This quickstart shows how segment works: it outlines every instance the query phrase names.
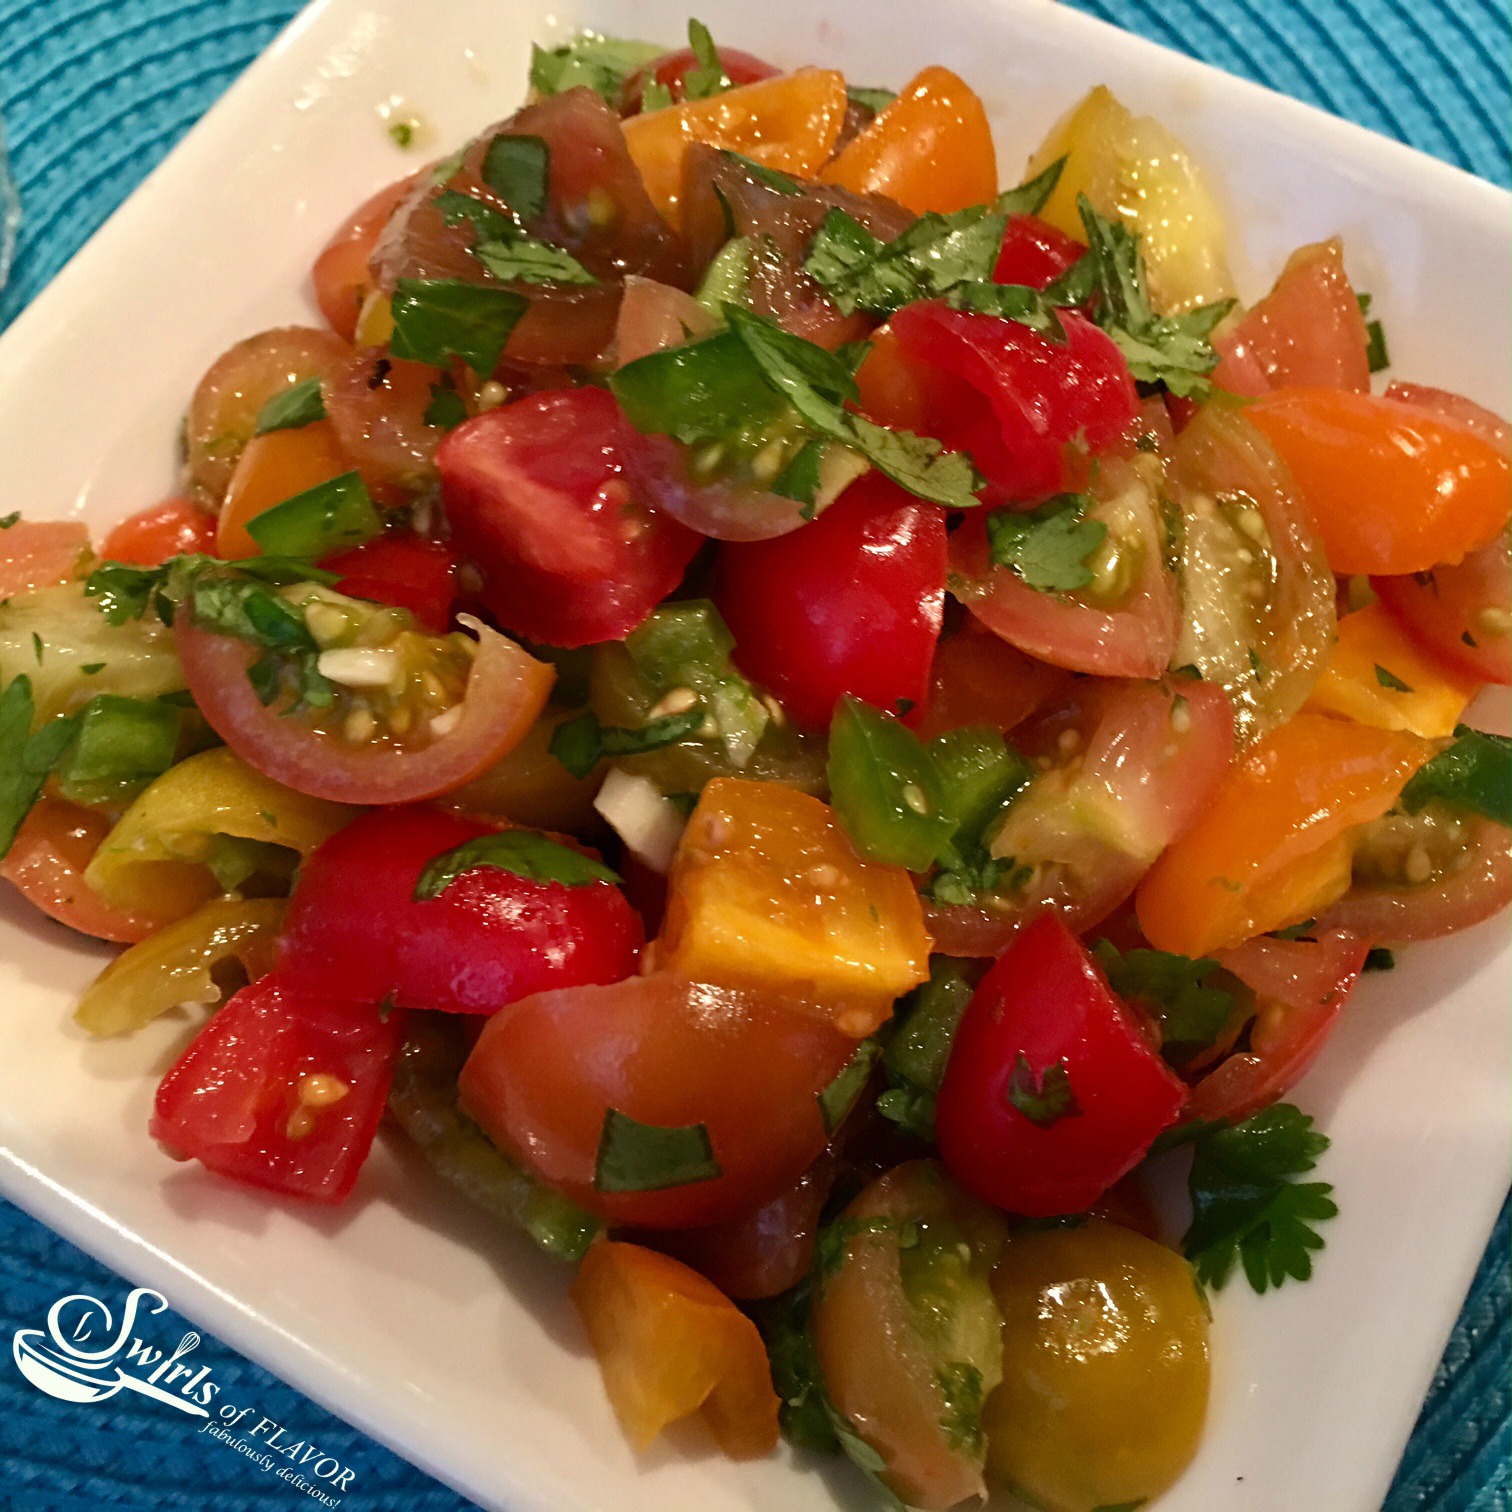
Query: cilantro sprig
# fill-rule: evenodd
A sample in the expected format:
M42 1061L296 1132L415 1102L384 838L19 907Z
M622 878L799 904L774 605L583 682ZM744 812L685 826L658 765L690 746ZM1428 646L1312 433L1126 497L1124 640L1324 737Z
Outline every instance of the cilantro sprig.
M663 55L666 49L659 44L609 37L586 31L554 49L533 48L529 76L530 85L541 96L551 96L579 86L588 86L614 106L618 106L627 80L638 69Z
M990 555L997 565L1009 568L1030 587L1043 592L1064 593L1086 588L1095 578L1090 565L1108 537L1106 523L1087 517L1095 502L1086 494L1062 493L1032 511L996 509L986 518Z

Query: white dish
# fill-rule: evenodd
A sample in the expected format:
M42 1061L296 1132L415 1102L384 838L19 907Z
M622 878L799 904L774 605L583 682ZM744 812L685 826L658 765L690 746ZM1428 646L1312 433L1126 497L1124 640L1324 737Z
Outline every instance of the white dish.
M156 1286L198 1323L481 1504L521 1512L818 1509L868 1503L848 1465L804 1475L787 1458L730 1466L690 1435L637 1461L621 1442L566 1298L566 1274L465 1208L397 1147L380 1147L349 1205L332 1213L281 1206L166 1160L144 1133L154 1079L190 1026L180 1019L132 1041L89 1043L68 1021L71 1002L105 957L7 897L0 907L0 990L8 1037L0 1068L0 1191L134 1281ZM320 0L295 23L0 341L0 448L9 468L6 507L103 523L168 491L177 418L200 370L237 336L309 314L303 275L331 227L363 196L414 166L385 135L380 109L398 99L426 123L423 150L440 152L519 103L530 43L592 24L612 33L677 39L685 22L684 0L582 4ZM1313 1283L1259 1299L1233 1284L1217 1304L1218 1366L1210 1428L1199 1458L1161 1512L1364 1512L1379 1505L1508 1183L1508 933L1503 919L1452 941L1403 951L1396 973L1368 978L1298 1099L1334 1137L1324 1168L1342 1203ZM899 84L926 61L957 67L986 97L1007 179L1064 106L1099 80L1191 142L1230 202L1243 287L1257 293L1296 243L1341 231L1357 281L1375 293L1401 374L1460 389L1507 412L1509 197L1444 165L1041 0L868 0L843 7L774 0L761 7L705 0L696 8L717 36L784 63L835 61L859 82Z

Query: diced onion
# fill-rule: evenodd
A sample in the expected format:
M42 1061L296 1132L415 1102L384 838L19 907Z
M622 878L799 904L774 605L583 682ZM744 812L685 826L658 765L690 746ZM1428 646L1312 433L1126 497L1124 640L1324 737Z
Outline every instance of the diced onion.
M594 802L595 809L612 827L635 856L656 871L664 874L669 870L685 825L685 818L648 778L631 774L617 767L611 769Z

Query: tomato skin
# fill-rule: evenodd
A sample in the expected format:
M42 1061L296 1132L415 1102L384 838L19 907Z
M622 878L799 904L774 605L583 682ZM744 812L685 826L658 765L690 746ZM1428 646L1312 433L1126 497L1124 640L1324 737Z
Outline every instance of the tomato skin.
M995 283L1027 286L1042 290L1073 266L1086 251L1085 245L1035 215L1016 214L1009 217L1002 244L992 277Z
M821 1152L827 1139L816 1098L854 1053L855 1043L824 1020L795 1010L776 994L707 986L659 972L608 985L550 991L522 1000L489 1019L461 1075L463 1108L513 1157L586 1208L612 1222L654 1228L689 1228L724 1222L768 1201L794 1182ZM605 1118L610 1107L638 1121L665 1127L704 1123L722 1174L712 1179L653 1191L596 1191L595 1166Z
M313 264L312 275L317 303L330 328L350 344L354 339L359 313L373 282L367 264L381 233L415 183L412 175L380 190L358 207L334 234Z
M425 538L408 531L392 531L366 544L323 560L320 566L339 575L334 591L347 595L405 608L432 634L443 634L449 627L457 594L455 553L447 542Z
M87 528L79 521L38 521L18 520L0 534L0 599L64 583L78 576L88 557L90 546Z
M261 653L254 645L200 629L180 615L175 630L177 649L198 708L227 745L253 767L298 792L334 801L366 805L413 802L457 789L493 765L522 741L546 704L554 677L553 670L485 626L478 625L479 645L466 686L461 718L449 733L416 752L380 744L352 745L339 736L328 736L293 717L283 717L263 705L246 673Z
M118 523L107 533L100 547L101 559L147 566L160 565L178 554L215 553L216 518L189 498L172 497L133 514Z
M286 983L274 972L238 992L213 1016L160 1083L149 1128L153 1138L222 1175L282 1194L325 1203L338 1203L350 1193L382 1117L403 1029L403 1014L316 997ZM333 1079L346 1089L331 1102L321 1103L315 1078Z
M1155 1137L1177 1119L1187 1090L1147 1040L1130 1012L1113 994L1088 953L1058 918L1047 913L1029 924L982 979L957 1032L937 1102L937 1132L942 1158L953 1175L977 1195L1010 1211L1038 1217L1084 1211L1139 1162ZM1049 1068L1063 1065L1080 1111L1039 1128L1008 1100L1018 1056L1024 1057L1037 1083Z
M926 738L966 725L986 724L1007 733L1066 691L1072 674L1030 657L987 629L980 621L968 616L955 634L937 643L931 670L930 692L918 722L918 732Z
M686 77L698 64L698 59L690 47L670 51L634 72L625 83L621 114L627 116L640 114L645 87L653 81L669 90L674 104L686 99ZM718 47L716 50L722 70L733 86L741 86L777 76L777 68L752 54L736 48Z
M1079 437L1093 453L1113 444L1138 413L1137 391L1125 360L1110 338L1079 314L1062 314L1066 343L1053 343L1016 321L953 309L940 300L908 305L894 316L889 326L907 359L928 371L930 433L949 447L969 451L988 480L988 502L1037 500L1059 491L1068 480L1062 450Z
M450 434L437 453L443 501L459 550L476 561L484 574L483 600L508 630L548 644L569 647L623 638L676 586L702 537L636 499L623 475L628 453L640 440L611 395L597 388L580 388L532 395L468 421Z
M421 806L365 813L306 858L293 891L280 946L280 976L312 993L374 1003L389 997L400 1007L489 1015L515 1000L546 989L616 981L634 971L643 939L640 921L616 886L602 881L575 887L533 881L496 867L482 867L461 875L436 898L414 902L414 888L426 864L447 850L495 831L497 827Z
M1442 563L1454 564L1505 529L1512 500L1508 459L1493 444L1458 425L1418 408L1388 399L1327 389L1280 389L1247 405L1245 417L1264 431L1292 473L1315 518L1330 565L1336 573L1403 574L1426 571ZM1361 497L1373 501L1370 510L1359 508Z
M106 816L53 796L43 796L26 816L0 866L0 877L15 886L29 902L58 922L87 935L114 942L133 943L146 939L158 926L158 921L111 906L85 883L83 873L112 825Z
M930 667L942 623L946 561L945 516L939 508L911 496L882 475L872 472L851 486L819 519L795 532L766 541L722 546L716 601L737 642L736 659L746 673L778 696L793 719L810 728L826 728L838 698L848 693L891 712L904 700L920 705L927 695Z

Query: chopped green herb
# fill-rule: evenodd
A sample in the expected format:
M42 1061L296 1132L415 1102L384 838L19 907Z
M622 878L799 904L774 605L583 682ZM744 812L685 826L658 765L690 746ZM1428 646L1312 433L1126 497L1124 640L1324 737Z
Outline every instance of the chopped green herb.
M654 111L671 107L675 102L669 87L657 80L652 79L644 86L641 96L641 114L647 114Z
M512 828L469 841L439 855L427 864L416 883L413 896L416 902L438 898L457 878L481 868L496 868L531 881L572 887L604 882L619 883L618 875L595 859L536 832Z
M1010 319L1026 326L1055 341L1064 341L1066 332L1054 308L1040 291L1027 286L970 281L954 285L946 294L946 301L952 308Z
M1317 918L1309 918L1295 924L1269 932L1270 937L1287 941L1310 940L1317 925Z
M78 716L57 717L32 732L34 705L31 681L24 673L16 676L0 695L0 858L9 852L19 828L40 795L42 786L74 734Z
M1376 663L1374 667L1375 676L1379 685L1389 690L1405 694L1414 692L1413 688L1386 668Z
M296 495L251 518L246 529L267 555L313 560L360 545L381 535L383 527L360 474L353 470Z
M1005 894L1018 890L1032 878L1034 868L1018 863L1014 857L998 858L978 848L967 852L944 866L921 888L921 893L932 901L949 905L968 906L978 904L984 896Z
M19 522L21 518L21 511L12 511L0 518L0 530L7 530L11 528Z
M402 149L406 149L413 144L416 129L414 121L399 120L391 123L388 127L388 133L392 140Z
M1362 970L1372 972L1394 970L1396 963L1394 952L1388 948L1378 947L1373 947L1367 953Z
M276 394L265 403L259 413L252 434L261 435L281 430L301 428L326 418L327 413L323 399L321 378L313 377L302 381Z
M848 86L846 93L850 101L876 114L880 114L896 97L896 93L888 89L852 86Z
M584 31L564 45L551 49L533 48L529 77L531 86L544 97L558 94L574 87L586 85L615 106L619 106L626 81L636 70L664 55L666 49L658 44L607 37Z
M1366 349L1368 368L1372 374L1385 370L1390 366L1390 358L1382 322L1378 319L1366 319L1365 325L1367 338ZM1368 316L1372 303L1372 296L1368 293L1360 293L1356 295L1362 317Z
M688 21L688 36L690 48L695 57L695 66L687 71L684 78L684 98L691 101L709 98L730 89L733 83L725 72L717 49L707 26L696 18Z
M878 1099L877 1110L925 1143L934 1142L935 1099L943 1078L955 1032L971 999L980 970L976 965L942 955L931 959L931 978L906 998L900 1008L898 1024L884 1055L883 1064L890 1086Z
M518 225L509 216L471 195L453 190L446 190L436 196L431 204L447 225L454 226L466 222L472 225L480 239L505 239L520 234Z
M426 280L402 279L397 282L391 306L395 326L390 348L395 356L445 367L454 357L463 361L482 379L490 376L498 364L511 331L527 307L527 300L516 291L447 278Z
M1435 756L1414 774L1403 790L1401 803L1411 814L1437 798L1448 806L1472 811L1504 827L1512 828L1512 739L1462 726L1455 727L1453 743Z
M1222 975L1218 961L1147 949L1132 949L1122 953L1109 941L1103 938L1092 950L1118 997L1138 1001L1159 1024L1164 1049L1189 1055L1212 1045L1240 1008L1239 999L1227 983L1240 984ZM1226 985L1215 985L1215 977Z
M1059 494L1034 511L994 510L986 521L992 560L1011 570L1030 587L1043 592L1067 593L1087 587L1095 577L1089 564L1103 546L1108 528L1101 520L1086 518L1093 501L1085 494Z
M585 779L601 760L655 751L696 736L708 718L706 710L698 705L689 710L650 721L641 727L603 726L591 710L561 723L552 734L548 751L575 777Z
M457 390L449 374L443 374L442 378L430 387L430 400L422 418L425 425L449 431L461 424L469 417L465 402Z
M731 149L721 149L721 156L740 167L752 178L781 194L791 196L799 195L804 191L798 181L789 175L759 162Z
M517 282L592 285L599 280L570 253L547 243L524 237L482 242L472 250L475 258L500 280Z
M542 137L501 133L492 140L485 152L480 173L482 180L509 208L522 223L538 217L547 204L550 155L548 144Z
M1257 682L1264 682L1267 675L1267 670L1260 656L1254 648L1250 646L1247 650L1247 655L1252 674Z
M107 664L104 662L93 662L82 665L79 670L83 676L93 676L104 670Z
M1007 1101L1028 1120L1040 1128L1047 1128L1067 1117L1079 1116L1081 1112L1064 1059L1050 1065L1037 1074L1021 1051L1016 1058L1006 1091Z
M826 1134L833 1134L851 1111L862 1092L871 1073L872 1068L881 1052L881 1046L874 1040L869 1039L861 1042L851 1060L816 1097Z
M1313 1129L1313 1119L1291 1105L1280 1102L1237 1125L1206 1130L1197 1137L1189 1184L1194 1216L1182 1245L1203 1284L1221 1289L1239 1264L1256 1293L1290 1280L1306 1281L1312 1274L1312 1253L1324 1247L1315 1225L1337 1214L1331 1184L1320 1182L1299 1183L1295 1178L1313 1169L1330 1140Z
M699 1123L684 1126L668 1127L642 1123L612 1107L605 1114L595 1167L594 1190L606 1193L653 1191L714 1180L722 1175L706 1125Z
M956 1451L970 1455L981 1455L984 1445L982 1413L985 1396L983 1379L980 1370L968 1361L954 1361L936 1370L936 1381L945 1399L946 1407L940 1423L948 1445Z
M44 643L39 633L33 631L31 639L35 659L39 666L43 661L45 648Z

